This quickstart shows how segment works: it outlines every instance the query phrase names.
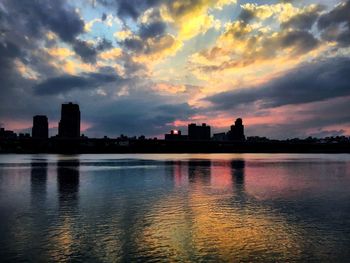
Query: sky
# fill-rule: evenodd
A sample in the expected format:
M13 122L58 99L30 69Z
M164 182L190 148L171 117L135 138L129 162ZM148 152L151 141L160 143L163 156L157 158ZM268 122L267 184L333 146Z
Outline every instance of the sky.
M51 137L57 133L61 104L72 101L80 105L82 117L82 133L92 137L128 135L143 135L162 138L163 134L173 129L180 129L186 134L188 123L206 123L212 126L212 133L227 131L237 117L243 118L246 136L264 136L278 139L313 136L320 137L350 134L350 1L332 0L264 0L260 1L218 0L0 0L0 125L18 132L31 130L33 115L48 115Z

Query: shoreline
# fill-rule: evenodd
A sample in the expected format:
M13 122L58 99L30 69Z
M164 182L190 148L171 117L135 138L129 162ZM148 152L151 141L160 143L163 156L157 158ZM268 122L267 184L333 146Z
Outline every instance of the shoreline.
M271 154L276 153L296 153L308 153L313 154L317 153L332 154L350 153L350 143L346 142L342 143L318 143L277 141L273 142L228 142L206 141L176 141L154 140L119 141L111 139L64 140L51 140L19 140L0 142L0 154L8 154L12 153L23 154L113 154L170 154L213 153L267 153Z

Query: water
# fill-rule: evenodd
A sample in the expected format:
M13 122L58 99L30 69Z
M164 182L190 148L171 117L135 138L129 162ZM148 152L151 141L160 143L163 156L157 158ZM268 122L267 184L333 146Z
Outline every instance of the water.
M350 262L350 155L236 154L174 155L136 155L85 155L71 156L49 155L0 155L0 262L53 262L62 261L85 262L282 262Z

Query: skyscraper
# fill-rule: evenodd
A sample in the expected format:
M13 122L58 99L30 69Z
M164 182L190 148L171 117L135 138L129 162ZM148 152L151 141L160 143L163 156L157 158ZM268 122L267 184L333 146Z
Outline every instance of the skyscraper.
M232 125L230 131L228 132L228 136L229 140L238 141L244 141L245 139L244 130L244 126L241 118L237 118L234 125Z
M210 126L209 126L204 123L200 126L193 123L188 125L188 139L191 140L210 140L211 132Z
M71 102L67 103L69 104L62 104L61 113L61 119L59 123L59 137L66 138L79 138L80 136L80 113L79 106L78 104L74 104Z
M33 117L33 118L32 137L38 139L47 139L48 137L48 120L47 116L43 115L37 115Z

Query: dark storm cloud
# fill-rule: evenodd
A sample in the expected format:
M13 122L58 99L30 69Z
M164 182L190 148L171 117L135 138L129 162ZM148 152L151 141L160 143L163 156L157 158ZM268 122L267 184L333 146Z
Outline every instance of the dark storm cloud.
M350 1L344 1L329 12L321 16L318 22L318 27L322 34L322 39L329 41L336 41L341 46L350 46Z
M9 74L5 73L13 70L13 60L16 58L21 56L21 51L19 47L15 44L11 42L0 42L0 75L1 85L2 85L6 86L8 81L8 75Z
M291 28L299 30L310 30L317 20L319 18L321 11L323 11L325 7L318 5L317 7L313 9L306 12L301 13L291 17L290 19L282 23L281 26L283 28Z
M293 47L294 49L294 54L301 54L306 53L312 50L318 46L319 42L311 33L305 31L301 31L295 30L297 31L289 31L286 33L281 34L279 41L280 46L283 48Z
M166 29L166 25L165 23L160 21L158 21L148 24L142 24L140 27L139 32L139 36L143 39L151 38L163 35L164 34Z
M72 42L76 36L84 32L84 22L72 7L67 6L66 1L58 0L37 0L33 1L29 0L4 0L2 3L6 11L1 11L0 15L5 22L4 28L11 31L17 30L28 36L35 37L41 37L44 31L50 30L58 35L64 42Z
M107 74L99 73L86 73L80 76L69 75L65 75L48 79L39 84L38 84L33 87L35 94L40 95L52 95L63 94L68 92L74 89L84 89L82 90L90 89L96 87L100 85L106 84L117 81L121 82L123 79L116 75Z
M342 3L337 6L332 10L329 12L325 14L319 19L318 24L319 28L322 29L345 22L345 23L349 23L350 21L350 1L343 1Z
M127 18L131 18L135 20L146 10L157 5L163 1L161 0L98 0L100 4L110 7L115 7L117 10L117 16L123 19Z
M192 114L194 113L194 109L190 107L187 103L181 103L177 104L169 104L161 105L155 108L156 111L164 116L169 116L167 117L172 118L174 117L178 119L182 119L186 118Z
M136 20L147 10L151 8L157 9L161 5L165 5L168 9L170 13L173 17L180 17L193 11L193 10L202 8L208 2L201 0L190 0L178 1L174 2L173 0L98 0L99 3L105 6L110 7L114 7L117 9L117 13L118 17L124 20L130 18Z
M133 51L138 53L143 51L145 48L145 43L141 39L132 37L134 38L128 38L123 41L120 42L120 44L129 50Z
M112 44L109 40L103 39L96 44L93 44L83 40L76 39L74 42L73 47L74 51L81 57L84 62L93 63L97 62L96 61L96 56L97 56L99 52L112 48Z
M19 47L15 44L11 42L0 42L0 61L4 61L8 59L12 59L19 56L21 52L20 51Z
M150 23L145 24L141 24L136 34L119 42L119 45L130 51L138 53L150 54L159 52L171 46L175 43L175 37L167 33L166 32L166 24L161 21L155 21Z
M45 36L48 31L52 31L62 40L71 44L78 35L84 32L84 23L74 8L68 5L66 1L62 0L51 0L53 1L39 0L32 1L26 0L2 0L0 6L0 65L0 77L1 93L0 100L1 104L12 107L7 101L15 101L11 104L16 105L22 103L22 98L27 97L31 90L30 88L33 84L33 80L24 78L19 70L17 62L21 63L46 78L56 75L58 70L52 66L50 59L52 59L44 50L37 47L44 45L48 47L52 45L52 41L48 43Z
M309 116L305 118L293 118L293 121L289 121L280 123L271 123L252 125L246 126L246 133L251 136L257 135L260 136L264 136L276 138L289 138L314 136L319 137L342 135L346 135L346 132L340 128L336 130L326 127L335 127L348 126L350 123L350 97L343 97L341 98L335 98L325 101L313 103L307 107L297 107L293 108L293 113L297 116Z
M96 61L97 51L95 47L91 44L85 41L76 39L73 45L73 49L77 55L78 54L81 57L84 62L88 62L95 63Z
M107 6L115 6L117 9L117 16L123 19L127 18L131 18L135 20L148 9L153 7L157 7L161 4L165 4L169 9L170 12L175 16L180 16L190 11L203 5L204 1L200 0L194 0L178 1L175 6L173 0L99 0L100 3Z
M4 105L8 104L10 95L13 95L13 90L18 87L24 84L24 80L23 79L16 69L14 62L15 59L19 58L23 55L19 47L15 44L11 42L6 42L8 41L2 42L0 40L0 109L4 107Z
M147 23L140 23L137 31L135 31L134 35L124 40L119 42L120 45L131 51L139 53L150 53L153 46L157 43L162 42L162 37L166 36L166 32L167 24L163 21L159 10L154 9L149 11L147 15ZM173 43L169 43L170 45Z
M116 136L121 134L134 135L142 135L151 136L163 134L172 128L170 125L168 129L165 125L171 123L181 117L187 118L196 112L191 106L186 103L172 104L168 104L164 105L164 98L156 94L144 94L143 99L127 97L94 110L88 120L95 125L87 132L91 133L108 134L112 136Z
M212 96L206 99L214 104L214 108L224 110L234 108L245 103L249 103L260 102L265 108L293 104L298 104L326 100L332 98L350 95L350 58L333 58L326 60L320 60L302 65L286 74L285 76L278 78L263 86L258 88L244 89L227 92Z
M240 20L244 22L244 23L248 23L256 17L255 13L251 10L246 9L242 9L238 17L239 19Z

